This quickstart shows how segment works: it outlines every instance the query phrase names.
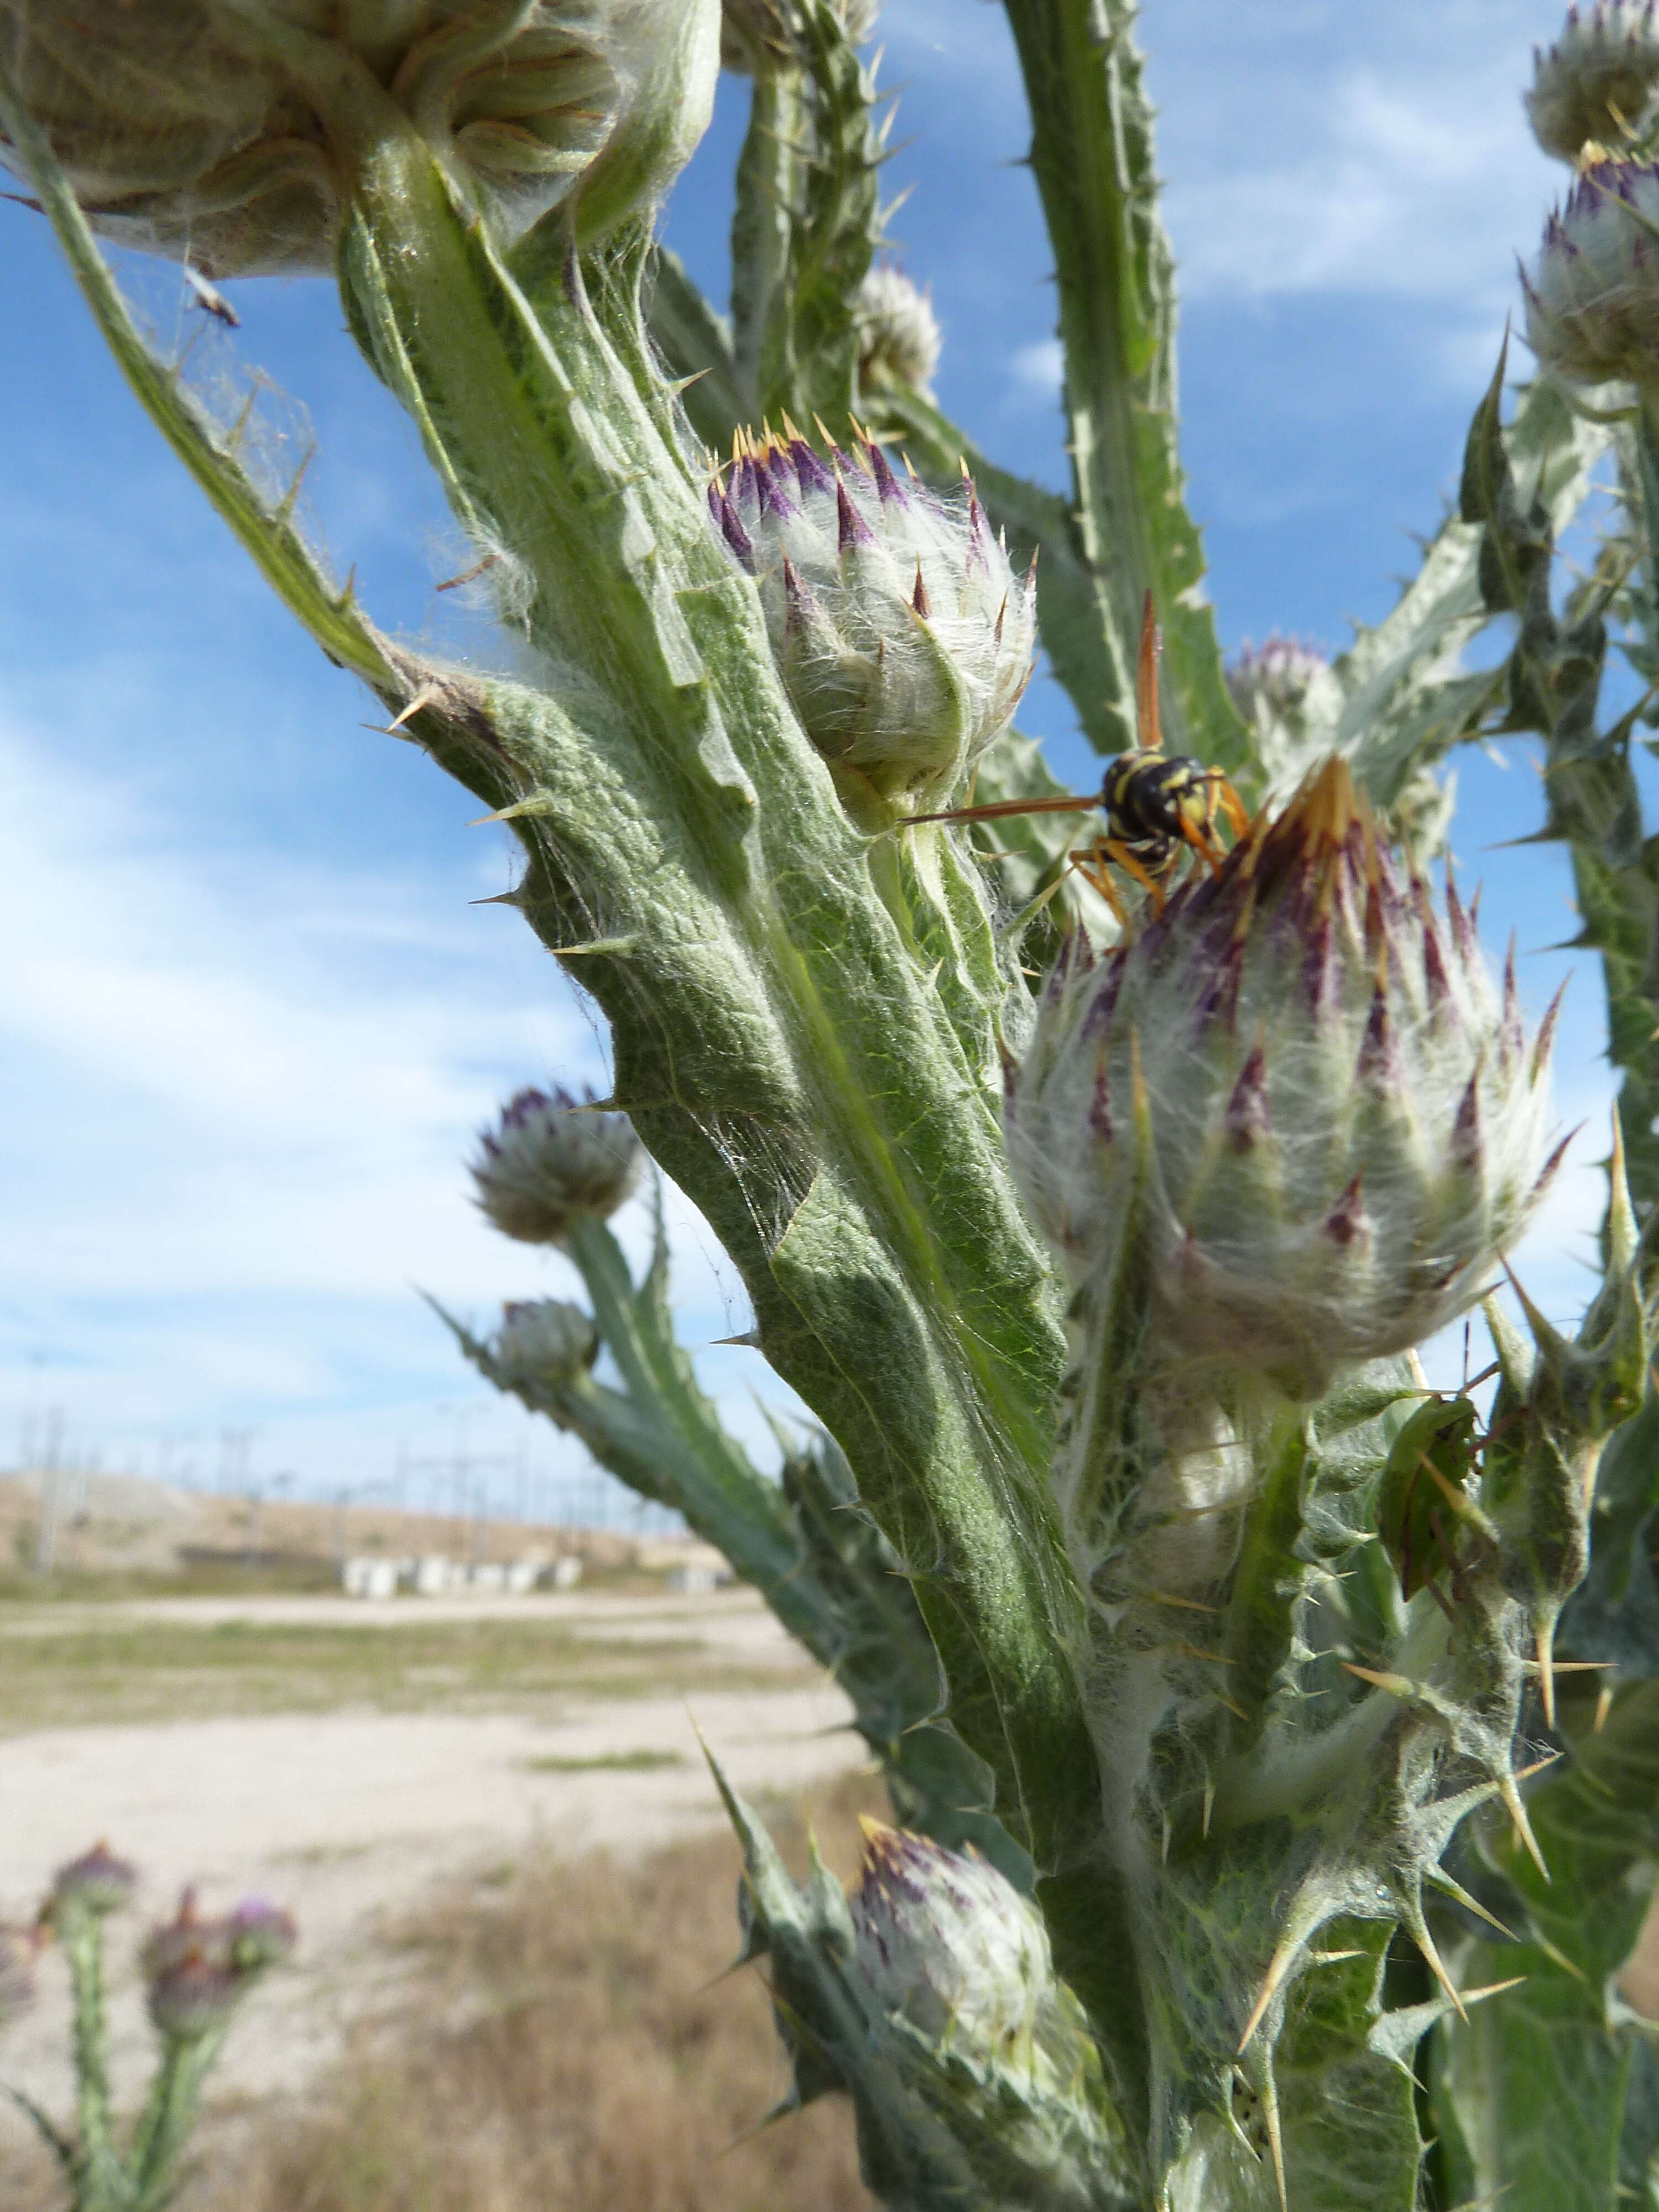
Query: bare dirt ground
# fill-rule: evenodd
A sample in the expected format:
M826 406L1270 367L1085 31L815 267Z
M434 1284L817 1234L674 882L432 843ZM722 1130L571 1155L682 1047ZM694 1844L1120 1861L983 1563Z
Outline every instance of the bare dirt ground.
M403 1600L381 1607L331 1599L181 1599L70 1608L7 1622L6 1638L131 1636L144 1625L214 1632L283 1627L374 1631L503 1619L526 1626L541 1613L596 1645L662 1644L675 1654L659 1684L618 1698L586 1694L579 1679L532 1710L266 1711L231 1717L46 1727L0 1740L0 1916L26 1917L56 1866L102 1837L144 1871L139 1911L112 1923L114 2064L131 2096L137 2094L147 2039L131 1956L143 1926L169 1910L184 1882L198 1883L210 1911L257 1893L291 1908L303 1929L298 1959L256 1994L228 2046L217 2087L255 2095L315 2074L338 2048L351 2016L385 2000L404 1967L381 1934L445 1882L501 1881L538 1844L568 1854L600 1844L629 1853L722 1819L696 1730L745 1794L794 1791L860 1763L863 1746L846 1730L846 1702L825 1679L803 1675L800 1653L747 1592L708 1597ZM0 2037L0 2077L62 2112L70 2087L62 1969L47 1956L36 2006ZM682 1697L669 1686L680 1674L706 1683ZM714 1687L724 1667L745 1686Z

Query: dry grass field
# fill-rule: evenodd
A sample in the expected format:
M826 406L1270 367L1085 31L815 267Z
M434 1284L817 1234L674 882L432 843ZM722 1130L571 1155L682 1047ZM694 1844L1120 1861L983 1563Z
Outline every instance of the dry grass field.
M410 1600L377 1618L361 1607L358 1620L143 1618L112 1607L0 1614L0 1737L93 1722L106 1727L188 1717L191 1721L281 1712L540 1712L578 1698L611 1700L659 1692L666 1681L682 1693L785 1686L786 1673L776 1665L750 1665L708 1650L696 1635L594 1635L529 1607L458 1620L436 1614ZM804 1662L797 1679L813 1678Z

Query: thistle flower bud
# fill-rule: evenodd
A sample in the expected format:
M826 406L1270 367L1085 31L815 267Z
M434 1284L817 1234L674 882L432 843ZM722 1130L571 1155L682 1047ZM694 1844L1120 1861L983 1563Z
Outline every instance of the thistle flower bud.
M258 1973L285 1961L298 1943L298 1929L291 1914L262 1898L246 1899L237 1905L225 1923L228 1946L233 1963L245 1975Z
M813 744L834 765L856 771L884 797L954 783L1010 720L1031 674L1036 647L1035 577L1016 578L1001 541L991 534L970 482L951 500L895 475L879 446L865 441L855 457L834 448L827 464L793 429L787 440L740 441L729 485L709 484L710 511L732 556L758 582L775 656L793 705Z
M866 1849L860 1885L848 1899L860 1966L880 2002L935 2042L992 2063L1029 2069L1042 2002L1054 1983L1047 1931L1036 1909L976 1852L955 1853L923 1837L866 1822Z
M1213 877L1190 875L1162 910L1097 963L1074 941L1050 978L1029 1054L1012 1081L1006 1115L1011 1156L1024 1195L1078 1279L1128 1255L1146 1269L1155 1341L1175 1356L1262 1371L1293 1396L1316 1396L1337 1365L1404 1351L1469 1306L1520 1230L1556 1162L1540 1171L1549 1029L1531 1044L1523 1036L1512 967L1497 994L1453 884L1439 915L1424 881L1401 879L1340 759L1313 775L1278 820L1260 817Z
M127 1905L137 1886L137 1875L134 1867L113 1855L106 1842L100 1840L92 1850L57 1870L46 1907L52 1918L61 1918L68 1911L77 1910L101 1917Z
M1317 649L1274 632L1258 648L1248 639L1237 655L1226 666L1226 683L1234 704L1245 722L1255 725L1260 707L1272 720L1287 720L1302 714L1328 676L1329 662Z
M302 46L343 48L394 99L507 240L515 238L562 196L625 126L675 9L665 0L546 0L493 14L499 28L485 30L471 0L356 0L346 9L313 0L85 0L69 11L25 0L0 0L0 31L18 62L17 77L94 227L120 244L189 261L209 277L331 270L349 189L349 167L331 141L326 96L312 92L294 56Z
M480 1133L480 1152L471 1164L479 1205L494 1226L510 1237L530 1243L560 1244L581 1217L603 1219L615 1212L639 1186L643 1152L625 1114L598 1110L592 1103L580 1103L560 1087L550 1095L527 1087L508 1101L495 1127Z
M1659 379L1659 167L1604 159L1587 166L1547 225L1535 269L1522 279L1527 298L1527 339L1543 365L1568 379L1595 383L1620 378L1642 384Z
M150 1931L142 1960L149 2016L160 2033L174 2041L195 2041L223 2027L251 1985L272 1966L288 1958L298 1938L291 1916L262 1899L246 1899L226 1917L206 1918L198 1912L194 1890L185 1890L175 1919Z
M1544 152L1574 163L1589 142L1616 143L1641 131L1659 83L1659 30L1654 0L1596 0L1586 12L1570 6L1563 30L1553 46L1534 49L1534 80L1524 101L1535 137Z
M941 352L942 337L929 296L901 270L890 266L874 266L866 272L854 301L860 385L867 392L884 387L915 392L927 398Z
M501 1384L510 1389L574 1380L593 1366L599 1347L597 1331L590 1316L580 1307L554 1298L510 1304L504 1308L501 1323L489 1350Z

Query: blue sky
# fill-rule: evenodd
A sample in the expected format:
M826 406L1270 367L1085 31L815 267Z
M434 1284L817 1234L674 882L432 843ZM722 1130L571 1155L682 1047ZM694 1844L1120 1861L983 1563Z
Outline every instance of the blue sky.
M2 205L0 265L13 340L0 356L0 1465L46 1403L63 1407L72 1449L213 1477L224 1429L252 1430L252 1466L319 1487L385 1480L398 1448L449 1449L454 1408L473 1405L472 1449L515 1451L525 1425L471 1386L413 1286L482 1317L502 1297L569 1290L561 1263L504 1244L475 1217L459 1164L495 1101L523 1081L605 1079L601 1028L507 909L477 904L510 879L501 832L465 826L477 807L413 752L365 731L373 705L293 628L167 455L107 361L35 217ZM1530 250L1562 174L1533 148L1519 104L1531 46L1558 19L1518 0L1395 0L1386 9L1281 0L1270 10L1152 0L1143 21L1182 285L1185 453L1225 642L1280 629L1340 648L1351 618L1380 616L1454 485L1463 432L1515 300L1514 253ZM890 187L915 187L892 227L898 258L931 290L946 337L939 397L985 448L1029 475L1063 481L1051 295L1010 40L990 0L888 0L877 37L901 106ZM466 617L431 587L465 562L404 423L357 360L324 282L240 284L236 339L183 314L173 272L129 267L160 331L194 331L204 366L222 348L266 368L319 442L307 489L315 527L387 627L465 649ZM1484 849L1536 824L1536 779L1522 752L1462 761L1459 857L1486 881L1492 942L1519 929L1526 996L1540 1009L1567 963L1530 950L1572 933L1562 857ZM711 135L670 207L668 236L712 289L724 286L726 198L747 89L726 79ZM1523 1260L1548 1305L1571 1313L1601 1200L1595 1122ZM702 1345L744 1326L741 1289L688 1207L673 1211L684 1334ZM1565 1121L1607 1112L1596 974L1585 967L1571 990L1558 1088ZM1068 777L1091 775L1062 694L1039 683L1020 717ZM757 1433L755 1394L781 1397L757 1356L724 1351L706 1362L735 1422ZM532 1456L551 1479L578 1468L580 1455L544 1431Z

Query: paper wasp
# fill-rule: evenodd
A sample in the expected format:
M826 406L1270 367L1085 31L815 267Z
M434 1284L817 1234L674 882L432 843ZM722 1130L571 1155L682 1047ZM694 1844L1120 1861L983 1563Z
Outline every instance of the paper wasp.
M1145 602L1137 675L1137 745L1109 763L1099 793L1092 798L1054 798L999 801L909 817L915 823L965 823L1044 812L1101 812L1103 831L1088 847L1068 854L1068 860L1124 921L1122 906L1104 870L1113 863L1139 884L1161 908L1167 879L1183 848L1192 850L1216 872L1225 853L1216 835L1217 813L1224 814L1236 836L1249 827L1249 813L1222 769L1205 767L1194 758L1163 753L1158 703L1158 663L1162 640L1149 590Z

